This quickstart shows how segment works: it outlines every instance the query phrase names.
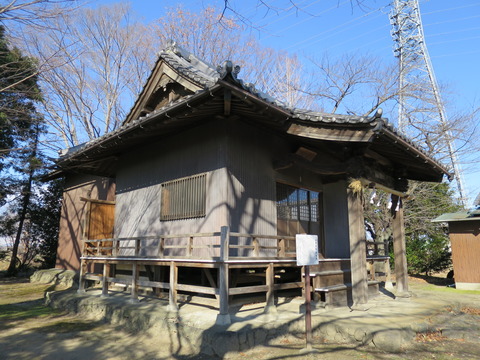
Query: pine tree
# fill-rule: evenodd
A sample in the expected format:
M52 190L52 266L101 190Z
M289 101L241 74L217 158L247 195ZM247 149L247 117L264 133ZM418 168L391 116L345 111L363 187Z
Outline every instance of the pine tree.
M7 275L15 275L17 268L17 255L31 200L34 181L37 171L43 166L40 159L39 140L44 128L42 119L36 111L35 102L40 100L40 93L37 82L35 63L32 59L22 55L19 50L10 46L5 34L5 28L0 25L0 90L0 148L0 205L4 205L7 200L16 206L16 212L4 212L17 218L16 225L16 235L13 245L11 261L7 271Z
M0 134L0 205L4 204L9 194L11 194L11 181L9 181L11 169L14 163L15 154L21 150L23 142L32 135L32 129L35 122L40 121L35 109L35 102L40 99L40 93L37 83L34 61L32 59L22 56L19 50L15 48L11 48L5 34L5 28L0 25L0 90Z

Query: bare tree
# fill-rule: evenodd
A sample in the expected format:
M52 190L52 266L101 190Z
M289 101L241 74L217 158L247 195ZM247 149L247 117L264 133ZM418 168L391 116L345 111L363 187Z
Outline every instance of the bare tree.
M42 72L41 78L44 95L44 109L51 128L56 135L60 135L66 146L72 146L101 135L119 126L145 79L155 59L157 52L171 39L214 67L229 59L241 66L240 78L246 81L253 81L256 88L284 101L288 106L308 108L333 113L338 112L359 115L369 115L381 106L387 114L395 114L396 99L401 90L421 99L421 86L416 84L398 90L398 72L395 64L385 64L370 55L349 54L333 60L326 55L321 58L304 62L297 56L262 46L247 30L246 25L237 19L228 17L216 8L208 7L196 14L182 7L171 8L166 14L151 25L143 25L131 15L131 10L126 4L117 5L95 9L80 9L46 21L51 31L27 33L25 39L31 54L50 66L51 71ZM472 127L472 116L462 115L463 123L451 121L452 132L465 143L457 148L470 150L473 139L466 136L479 130ZM438 146L438 134L446 129L426 129L417 140L422 142L426 151L433 152Z
M305 13L311 16L316 16L309 12L307 8L311 4L306 4L302 1L290 0L279 1L267 0L258 0L256 6L256 10L265 12L265 15L272 13L278 15L291 12L298 13ZM232 16L238 21L252 28L261 29L258 25L252 22L249 17L244 11L237 9L236 4L240 4L242 1L228 0L223 0L223 7L221 11L221 21L228 16ZM351 0L350 3L352 8L355 6L361 9L368 8L365 3L370 2L366 0Z
M120 125L149 73L159 50L171 39L216 67L226 60L232 60L243 68L240 77L245 80L256 79L255 86L287 101L291 106L298 106L307 97L296 89L303 86L299 73L300 61L297 57L262 47L253 37L245 35L244 27L235 20L224 17L220 23L221 13L210 6L198 13L193 13L180 7L170 9L164 17L160 18L152 25L146 25L135 19L129 6L123 3L94 9L78 9L52 18L44 19L41 23L47 30L39 32L33 27L25 28L21 40L18 44L45 66L39 74L43 97L43 110L53 138L61 138L64 146L70 147L102 135L116 128Z
M155 23L156 33L164 46L171 38L179 45L187 49L200 59L205 61L214 67L221 64L226 60L231 60L242 66L242 74L254 55L257 44L256 40L251 37L245 35L244 28L234 20L226 17L225 16L220 24L221 15L215 7L208 7L197 13L185 9L181 6L177 6L169 9L164 17L159 18Z
M7 34L7 39L12 39L24 26L35 27L37 32L45 29L41 26L45 20L54 18L66 11L74 9L75 0L9 0L0 5L0 24ZM13 62L0 64L0 74L4 75L8 73L13 77L3 82L9 85L0 86L0 92L7 91L16 86L36 76L41 72L48 68L48 62L39 62L35 65L36 69L34 73L19 70L13 75L9 69L17 67Z
M319 59L315 58L309 59L313 65L310 77L317 80L308 87L302 90L313 97L320 108L324 111L332 113L340 112L357 115L366 115L370 114L380 107L393 108L395 97L398 93L398 77L392 65L385 65L377 58L367 55L347 54L332 60L327 54Z
M429 154L445 164L449 164L448 152L442 150L445 145L444 134L449 133L456 144L456 155L463 163L467 161L471 163L478 162L480 150L480 144L477 140L480 130L477 119L480 110L474 107L452 117L448 123L434 122L429 116L433 113L431 109L437 105L428 97L424 95L424 85L420 83L408 83L399 88L399 81L398 66L394 64L386 64L378 59L367 55L352 54L343 56L333 60L325 54L321 59L310 58L313 67L309 77L317 81L299 90L310 96L319 109L326 112L368 116L381 106L394 125L397 120L397 103L400 94L414 98L416 106L411 111L409 138Z
M259 90L274 96L291 106L304 107L310 105L310 97L298 90L306 86L306 77L302 76L302 64L298 56L263 46L252 36L246 35L246 26L234 18L221 14L216 8L208 7L197 13L193 13L181 7L170 8L165 17L159 18L156 22L157 35L164 45L169 39L174 39L177 43L190 51L199 58L209 63L214 67L221 64L226 60L231 60L237 65L241 66L240 78L245 81L252 82Z
M34 28L26 29L23 36L23 41L30 55L38 58L40 62L49 64L49 69L40 73L40 82L43 93L43 110L47 121L55 136L61 137L65 146L69 147L97 137L117 128L123 119L136 94L139 90L153 61L156 51L152 47L153 41L147 26L130 16L131 8L123 3L106 7L77 9L78 10L61 14L54 18L44 20L43 24L51 30L38 33Z
M254 85L259 89L283 102L289 107L302 108L312 108L314 105L314 97L310 94L304 91L304 89L312 87L312 79L307 76L301 59L296 55L291 55L286 52L262 47L259 44L255 50L255 56L247 68L247 76L254 81Z
M30 25L38 24L38 21L43 19L56 17L57 16L73 6L76 1L74 0L7 0L0 7L0 21L4 24L7 22L12 22Z

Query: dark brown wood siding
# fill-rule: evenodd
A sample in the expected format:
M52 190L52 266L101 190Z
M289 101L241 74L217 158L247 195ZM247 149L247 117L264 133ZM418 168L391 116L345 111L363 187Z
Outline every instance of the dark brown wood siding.
M56 268L58 268L78 271L80 266L81 240L85 230L84 227L87 205L80 198L89 198L112 201L115 200L115 185L112 179L82 175L67 175L65 190L63 197L59 233L59 240L57 250Z
M478 221L462 221L449 223L449 228L452 250L452 258L454 269L456 282L465 283L480 283L480 220Z

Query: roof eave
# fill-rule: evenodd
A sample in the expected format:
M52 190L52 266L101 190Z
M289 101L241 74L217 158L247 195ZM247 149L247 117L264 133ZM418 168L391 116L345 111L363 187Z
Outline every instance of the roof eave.
M68 166L68 164L103 147L107 147L109 143L126 135L153 122L163 118L169 119L176 116L177 113L187 107L190 108L192 103L196 102L210 96L220 88L220 85L215 85L205 91L201 91L194 95L157 112L131 122L123 126L118 129L106 134L99 138L95 139L88 143L78 150L70 154L59 158L57 164L60 168L63 166Z
M420 150L415 146L404 139L400 136L394 131L387 127L386 125L378 127L377 133L382 134L391 139L396 146L401 147L412 153L413 156L420 159L426 164L434 171L437 173L436 180L437 178L437 182L441 182L443 180L443 176L446 175L449 180L453 180L453 177L445 167L441 164Z

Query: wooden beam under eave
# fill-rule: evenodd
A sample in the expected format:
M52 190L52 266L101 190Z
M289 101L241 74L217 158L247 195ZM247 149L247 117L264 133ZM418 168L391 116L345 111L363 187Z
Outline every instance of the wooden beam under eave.
M392 162L388 159L374 151L370 149L366 149L364 153L366 157L367 157L371 158L375 160L380 164L386 166L392 166Z
M370 142L375 134L371 129L364 130L360 129L338 128L308 126L294 123L288 127L287 133L294 135L313 139L331 141L354 142Z
M231 112L231 102L232 95L231 97L231 92L229 89L225 89L224 92L224 114L225 116L229 116Z
M115 201L111 201L105 200L94 199L82 197L80 197L80 201L94 203L104 204L115 205Z
M285 164L290 162L308 170L316 174L323 175L335 175L346 174L348 171L348 163L344 163L335 161L327 161L311 162L296 154L292 154L285 160Z
M397 196L401 198L408 199L409 195L409 194L406 193L392 188L381 183L380 183L363 178L360 179L360 180L364 186L373 187L382 190L386 192Z

